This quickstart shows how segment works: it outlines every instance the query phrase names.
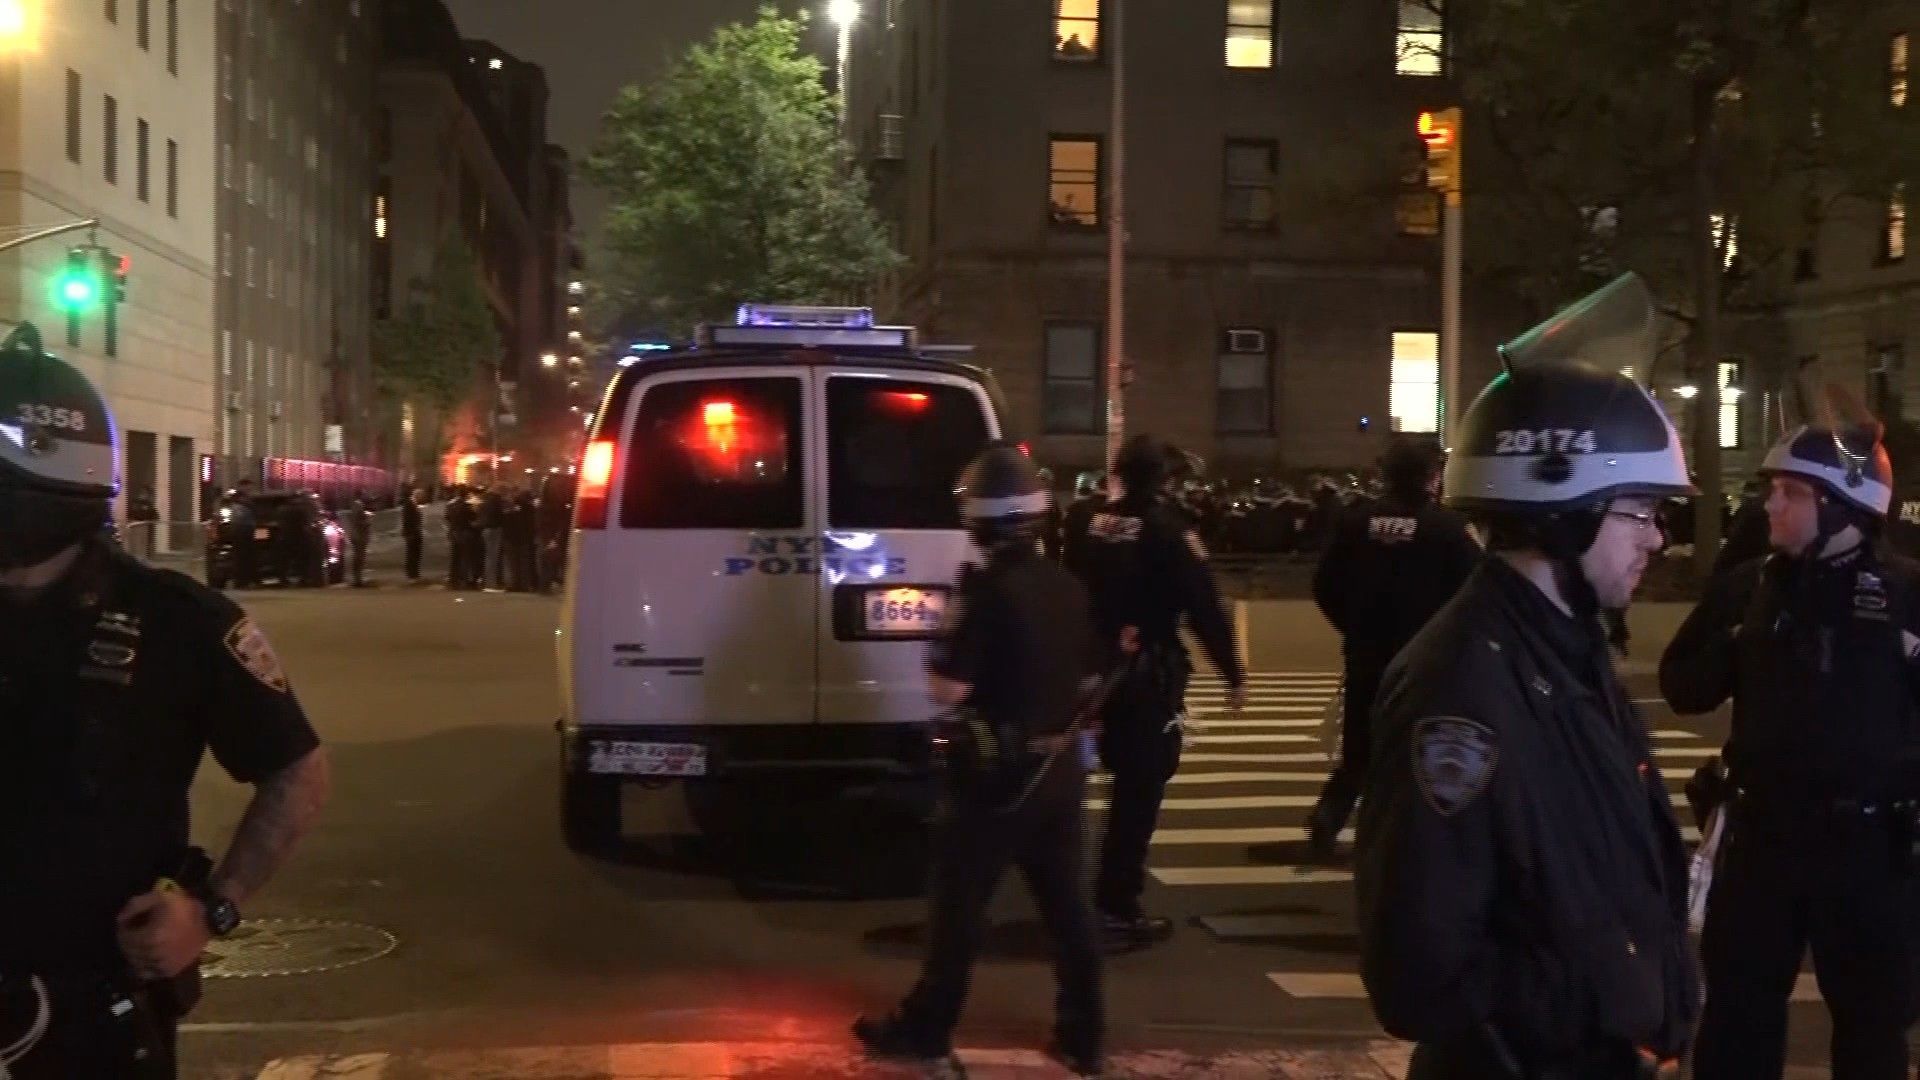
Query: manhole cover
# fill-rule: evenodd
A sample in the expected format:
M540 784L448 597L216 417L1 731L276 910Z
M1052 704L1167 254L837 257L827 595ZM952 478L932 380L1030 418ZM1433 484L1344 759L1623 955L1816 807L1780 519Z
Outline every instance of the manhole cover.
M394 950L398 940L382 929L361 924L297 919L267 919L243 922L227 939L211 941L204 954L202 972L208 978L240 978L310 974L340 969L374 960Z

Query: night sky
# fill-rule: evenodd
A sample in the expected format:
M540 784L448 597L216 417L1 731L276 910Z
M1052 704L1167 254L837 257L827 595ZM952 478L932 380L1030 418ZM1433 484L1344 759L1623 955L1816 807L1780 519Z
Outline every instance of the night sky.
M577 162L592 143L600 116L620 88L656 75L667 61L726 22L751 18L765 0L445 0L464 37L488 39L507 51L544 68L550 85L549 139L567 148ZM591 250L603 204L592 189L577 183L573 191L577 230ZM830 32L822 26L813 33L822 55L831 47ZM779 4L789 11L803 6L793 0Z

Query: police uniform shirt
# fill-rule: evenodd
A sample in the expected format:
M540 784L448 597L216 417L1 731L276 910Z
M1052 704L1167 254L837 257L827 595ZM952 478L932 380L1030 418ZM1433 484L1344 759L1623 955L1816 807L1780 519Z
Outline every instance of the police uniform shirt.
M1388 496L1342 515L1312 583L1314 597L1325 618L1342 634L1349 654L1384 665L1456 593L1483 555L1463 516L1429 499L1414 501Z
M970 570L962 581L959 618L952 631L930 654L929 667L934 674L974 686L971 704L984 718L1017 726L1031 737L1062 733L1075 718L1083 680L1096 670L1096 651L1085 589L1073 575L1055 563L1037 558L1018 557L985 569Z
M121 552L92 549L65 580L30 598L0 596L0 823L0 878L10 885L0 897L0 962L11 952L40 965L117 961L113 919L127 899L147 891L177 860L189 839L189 790L206 750L236 782L255 783L307 756L319 743L265 634L231 600L182 575L142 565Z

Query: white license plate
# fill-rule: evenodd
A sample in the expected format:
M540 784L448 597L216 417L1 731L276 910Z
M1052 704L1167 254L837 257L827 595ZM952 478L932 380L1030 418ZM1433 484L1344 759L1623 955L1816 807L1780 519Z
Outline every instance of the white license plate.
M864 630L871 635L918 635L939 633L944 627L948 596L946 589L892 588L867 590L863 599Z
M673 776L703 776L707 774L707 747L695 744L651 743L595 740L590 745L588 772L596 774Z
M271 534L269 529L265 528L256 528L254 531L254 539L258 541L268 540Z

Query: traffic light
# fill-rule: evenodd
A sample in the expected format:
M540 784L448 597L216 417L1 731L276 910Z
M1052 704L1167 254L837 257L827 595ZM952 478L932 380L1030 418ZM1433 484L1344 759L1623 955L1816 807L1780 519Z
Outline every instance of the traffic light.
M108 252L103 254L103 260L111 269L111 289L108 299L111 304L118 305L124 303L127 298L127 284L131 261L129 256Z
M1426 149L1427 183L1430 188L1454 199L1461 193L1461 110L1455 107L1437 111L1427 111L1419 114L1417 129Z
M101 302L103 290L99 272L91 248L75 247L69 249L64 267L54 278L52 301L55 307L73 317L92 310Z

